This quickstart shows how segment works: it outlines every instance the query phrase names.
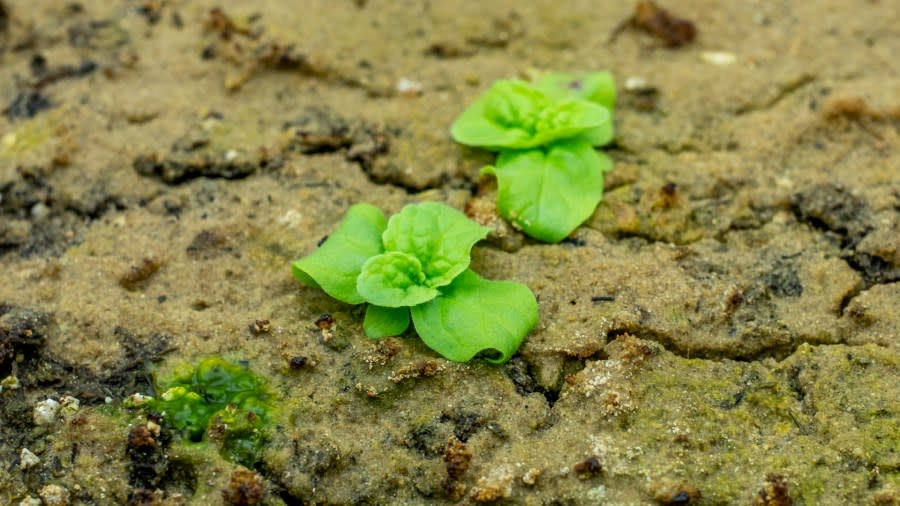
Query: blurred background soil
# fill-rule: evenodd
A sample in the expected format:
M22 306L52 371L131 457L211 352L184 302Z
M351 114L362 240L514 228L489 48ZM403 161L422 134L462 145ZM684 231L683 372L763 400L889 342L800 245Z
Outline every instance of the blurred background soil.
M662 4L678 20L631 1L312 0L216 2L204 0L0 0L0 470L0 504L422 504L490 502L524 504L899 504L900 494L900 5L890 0L742 1L687 0ZM423 199L447 202L497 230L473 251L475 269L488 277L526 282L538 296L541 322L507 365L451 364L425 347L412 333L380 342L364 338L361 308L344 305L291 279L289 262L313 250L353 203L368 201L389 213ZM457 114L497 79L549 71L603 70L614 73L620 91L606 197L592 218L561 245L535 244L495 216L493 183L477 175L492 156L453 143L446 130ZM212 354L243 364L267 380L275 393L275 424L262 460L249 471L220 457L210 443L187 444L140 432L150 425L143 412L122 406L133 394L155 395L153 381Z

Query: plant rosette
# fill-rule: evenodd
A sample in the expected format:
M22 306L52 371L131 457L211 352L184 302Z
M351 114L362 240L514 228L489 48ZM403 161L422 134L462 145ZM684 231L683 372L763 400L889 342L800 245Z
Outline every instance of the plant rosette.
M502 364L514 354L537 321L537 303L530 289L519 283L484 279L469 269L471 248L491 231L477 224L460 212L441 203L427 202L408 205L388 220L378 208L365 203L352 206L334 233L313 253L292 263L292 272L297 279L309 286L320 288L335 299L351 304L368 303L363 325L366 335L372 339L402 334L412 322L417 333L426 345L449 360L465 363L481 353L489 363Z
M501 215L528 235L542 241L555 243L565 238L592 214L602 199L604 173L612 169L612 162L605 154L594 149L613 140L612 110L615 99L615 85L612 77L607 71L585 74L548 73L537 77L534 83L517 80L502 80L495 83L488 91L461 114L451 127L451 134L457 142L500 152L496 165L483 168L482 173L496 176L498 184L498 209Z

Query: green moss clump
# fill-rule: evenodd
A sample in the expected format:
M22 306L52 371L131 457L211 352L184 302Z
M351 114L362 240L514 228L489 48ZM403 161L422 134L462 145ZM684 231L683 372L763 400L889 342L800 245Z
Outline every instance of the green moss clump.
M164 414L165 424L185 441L200 442L206 438L220 445L220 454L226 459L250 467L260 460L270 420L270 396L264 380L253 373L246 367L217 358L206 358L192 368L186 368L176 373L174 378L160 384L161 397L151 403L151 409Z

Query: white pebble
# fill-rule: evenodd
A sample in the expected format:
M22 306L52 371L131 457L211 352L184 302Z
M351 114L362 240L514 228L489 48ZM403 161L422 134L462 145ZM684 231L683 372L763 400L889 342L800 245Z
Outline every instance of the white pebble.
M731 65L736 61L736 56L734 53L722 51L705 51L701 53L701 58L704 62L720 66Z
M632 76L627 78L624 85L626 90L633 91L646 89L649 87L646 79L642 77L638 76Z
M407 78L401 78L396 85L396 91L401 94L406 95L418 95L422 93L424 88L422 84Z
M34 423L37 425L49 425L54 422L60 409L60 403L55 400L49 398L45 400L37 403L34 408L33 415Z
M23 469L28 469L32 467L36 466L41 463L41 459L28 449L24 447L20 453L20 467Z

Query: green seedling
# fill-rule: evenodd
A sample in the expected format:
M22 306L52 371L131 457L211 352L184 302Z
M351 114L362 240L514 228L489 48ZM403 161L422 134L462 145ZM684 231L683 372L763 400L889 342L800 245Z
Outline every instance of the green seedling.
M565 95L547 92L542 88L520 80L502 80L496 82L488 91L461 114L451 127L451 134L456 141L468 145L493 150L535 148L560 139L595 136L598 129L610 128L611 116L607 108L591 101Z
M498 364L507 361L518 348L537 320L537 303L527 286L513 282L486 280L469 269L471 248L490 231L473 222L460 212L441 203L427 202L408 205L388 221L380 210L368 204L358 204L351 207L337 229L316 251L292 264L293 275L306 285L320 288L334 298L350 304L368 303L363 325L366 335L375 338L399 335L409 327L411 320L421 340L432 349L452 361L465 362L480 354L490 363Z
M259 461L265 443L270 411L269 396L265 381L244 367L218 358L209 358L203 360L194 367L186 367L176 372L173 378L160 384L161 396L150 403L150 408L163 414L165 422L182 440L197 443L206 440L212 440L220 445L220 454L226 459L250 467Z
M457 142L500 152L496 165L483 168L482 173L496 176L498 184L498 209L503 217L534 238L547 242L560 242L592 214L603 197L603 174L612 169L612 162L605 154L595 151L593 147L608 144L614 136L611 114L616 95L613 78L607 71L587 74L550 73L540 76L532 83L516 80L500 80L461 114L451 127L451 134Z

